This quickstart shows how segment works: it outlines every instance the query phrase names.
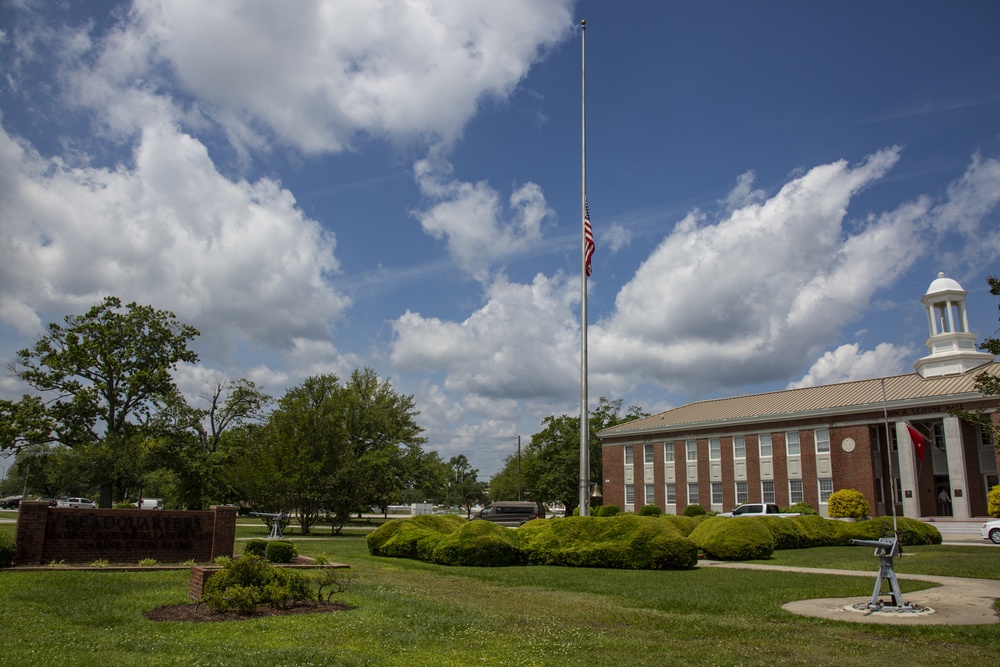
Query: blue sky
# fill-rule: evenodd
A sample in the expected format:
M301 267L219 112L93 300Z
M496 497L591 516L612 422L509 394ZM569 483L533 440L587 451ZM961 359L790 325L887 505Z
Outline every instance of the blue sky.
M462 452L486 478L551 415L579 411L581 18L587 19L587 181L597 247L589 290L590 393L659 411L697 399L907 372L925 351L926 319L919 299L940 270L967 288L970 326L982 336L997 331L997 309L984 278L1000 268L1000 4L983 2L677 2L515 1L264 3L247 0L60 3L22 0L0 6L0 359L33 342L45 324L85 310L109 293L169 310L201 330L199 367L179 369L178 381L193 401L214 374L252 378L276 396L311 374L370 366L415 399L430 445L447 458ZM0 396L16 399L26 388L4 375Z

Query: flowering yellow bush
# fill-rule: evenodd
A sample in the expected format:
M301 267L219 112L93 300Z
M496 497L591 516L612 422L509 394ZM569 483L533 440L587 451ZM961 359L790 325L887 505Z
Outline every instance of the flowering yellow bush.
M868 502L862 493L853 489L841 489L831 494L828 500L828 516L835 518L853 518L860 519L868 516L870 509Z

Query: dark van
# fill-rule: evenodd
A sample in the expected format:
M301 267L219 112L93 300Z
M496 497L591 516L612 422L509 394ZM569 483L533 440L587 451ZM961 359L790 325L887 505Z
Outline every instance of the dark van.
M504 526L517 527L533 519L545 517L544 510L540 505L534 502L522 501L496 501L483 508L473 519L487 520Z

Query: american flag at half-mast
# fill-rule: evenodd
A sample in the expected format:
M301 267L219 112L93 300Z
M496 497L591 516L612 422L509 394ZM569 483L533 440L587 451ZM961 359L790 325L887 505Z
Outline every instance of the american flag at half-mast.
M585 259L585 265L586 275L589 276L592 274L592 267L591 262L595 249L595 245L589 212L589 204L585 197L584 233Z

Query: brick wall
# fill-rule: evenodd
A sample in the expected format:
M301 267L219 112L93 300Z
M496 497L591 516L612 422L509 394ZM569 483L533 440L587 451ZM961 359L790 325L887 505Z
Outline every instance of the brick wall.
M221 555L232 555L235 532L236 509L232 507L214 507L207 511L175 511L50 508L46 502L22 502L16 532L15 565L40 564L55 561L80 563L103 559L113 562L136 562L149 557L163 563L187 561L208 562Z

